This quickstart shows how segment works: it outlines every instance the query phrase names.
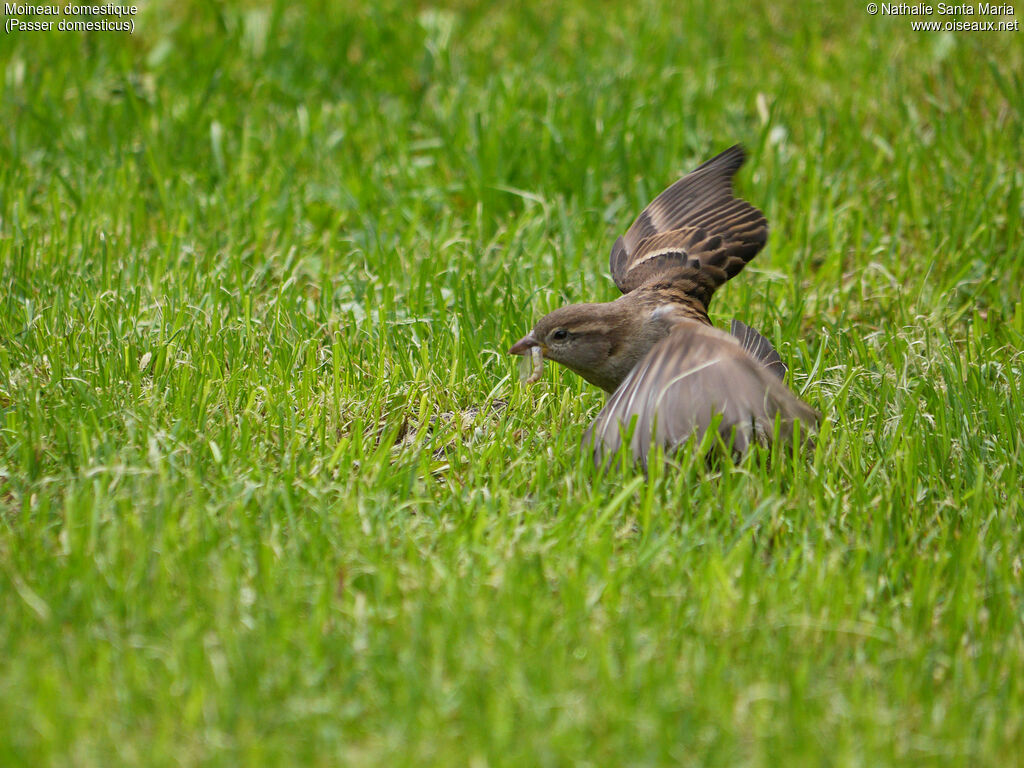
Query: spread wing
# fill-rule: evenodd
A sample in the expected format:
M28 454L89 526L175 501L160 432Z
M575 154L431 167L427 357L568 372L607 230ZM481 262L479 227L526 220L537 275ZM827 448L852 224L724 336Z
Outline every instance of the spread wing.
M645 466L652 443L660 444L669 452L695 434L699 440L720 414L717 429L727 444L731 443L734 452L742 454L753 441L767 442L773 434L776 416L780 419L780 434L786 439L790 439L796 419L815 427L820 416L800 400L765 367L745 352L736 339L721 331L693 322L684 322L679 325L641 360L611 397L583 438L584 450L592 450L596 463L602 464L622 448L624 438L628 437L631 457Z
M678 276L698 270L709 274L716 288L737 274L762 248L767 238L767 222L761 211L744 201L733 196L732 178L745 161L745 152L738 144L708 161L672 185L651 202L613 246L610 258L611 273L616 284L624 294L652 280L674 279Z
M752 357L759 362L782 381L788 369L781 359L777 351L769 341L757 331L738 320L732 319L730 329L730 334L738 339L742 348Z

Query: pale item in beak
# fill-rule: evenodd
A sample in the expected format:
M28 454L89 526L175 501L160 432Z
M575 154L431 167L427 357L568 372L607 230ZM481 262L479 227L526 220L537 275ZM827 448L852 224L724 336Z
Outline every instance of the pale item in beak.
M528 384L534 383L540 379L543 371L543 350L532 330L509 349L510 354L523 356L523 360L520 365L521 378Z
M543 370L543 353L540 346L535 346L530 349L529 357L524 355L523 360L520 366L521 370L521 375L526 384L533 384L541 378Z

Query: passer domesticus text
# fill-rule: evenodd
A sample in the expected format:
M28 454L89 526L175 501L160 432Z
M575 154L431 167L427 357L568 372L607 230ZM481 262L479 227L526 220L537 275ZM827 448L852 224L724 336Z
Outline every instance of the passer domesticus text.
M816 426L819 415L782 384L786 369L772 345L757 332L734 319L730 334L712 327L707 308L715 290L742 270L765 244L768 222L759 210L732 195L732 177L746 159L742 147L734 146L694 170L660 194L613 245L610 261L612 277L624 295L612 302L570 305L551 312L509 350L516 355L540 354L566 366L611 395L584 438L584 450L591 450L598 464L618 451L631 428L629 451L644 466L652 444L662 445L668 453L695 434L699 439L719 414L718 431L735 453L744 453L752 440L770 441L778 417L782 437L790 437L795 420Z

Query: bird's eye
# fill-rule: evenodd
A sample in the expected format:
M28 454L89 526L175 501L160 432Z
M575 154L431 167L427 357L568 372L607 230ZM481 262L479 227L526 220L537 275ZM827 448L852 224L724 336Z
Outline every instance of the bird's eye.
M564 329L558 329L551 334L552 340L557 341L564 341L568 336L568 332Z

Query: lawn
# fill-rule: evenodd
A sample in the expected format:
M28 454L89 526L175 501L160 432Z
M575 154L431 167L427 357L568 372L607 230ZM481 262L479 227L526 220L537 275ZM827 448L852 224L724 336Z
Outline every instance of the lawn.
M153 0L133 17L135 32L12 32L0 49L0 766L621 766L1011 766L1024 755L1024 302L1024 39L1021 32L911 32L909 16L869 15L863 3L460 2L210 3ZM529 388L506 351L544 312L569 301L613 299L609 247L651 197L688 170L737 141L751 154L736 186L771 222L768 247L715 297L710 316L722 328L735 316L764 332L790 367L789 385L825 417L813 454L756 451L739 463L711 466L685 452L670 465L597 473L577 448L604 395L554 364Z

